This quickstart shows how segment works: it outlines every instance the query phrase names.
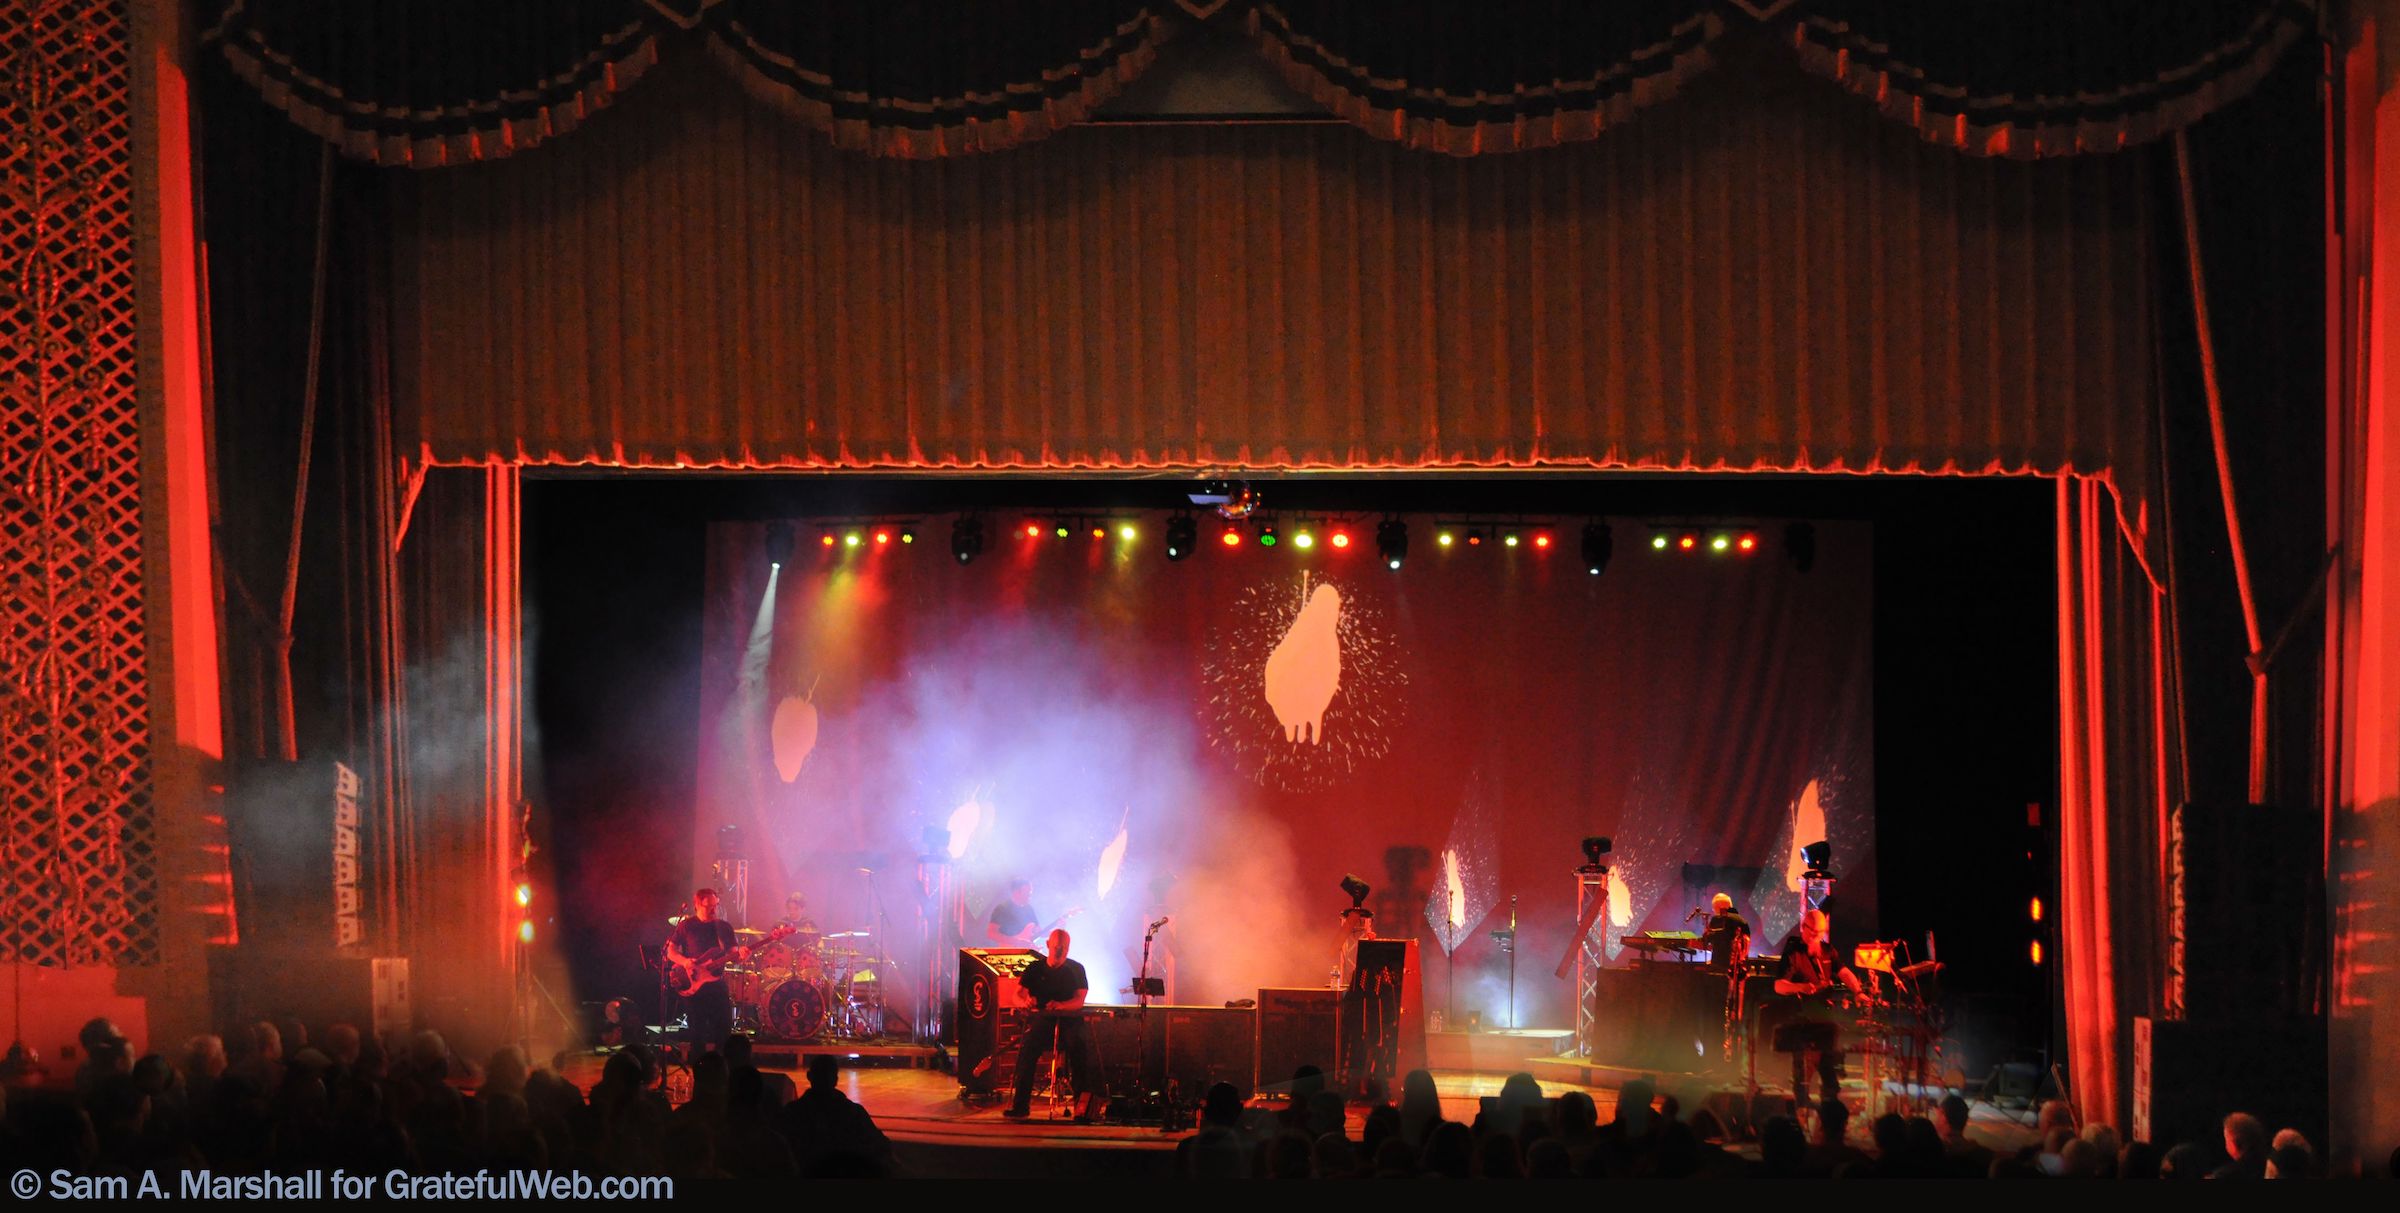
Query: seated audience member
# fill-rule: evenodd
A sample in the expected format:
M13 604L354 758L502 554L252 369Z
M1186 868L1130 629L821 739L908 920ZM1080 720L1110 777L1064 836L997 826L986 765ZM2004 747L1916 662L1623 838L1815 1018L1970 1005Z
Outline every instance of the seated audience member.
M1265 1178L1286 1180L1295 1179L1304 1180L1312 1177L1313 1147L1307 1139L1296 1134L1284 1134L1275 1137L1267 1143L1263 1152L1263 1165L1261 1169Z
M770 1115L797 1098L797 1088L790 1076L782 1072L762 1069L756 1065L754 1041L747 1033L737 1032L730 1035L723 1049L732 1075L737 1075L746 1070L757 1075L760 1088L761 1107Z
M2178 1144L2168 1149L2160 1159L2158 1178L2174 1180L2196 1180L2208 1178L2210 1170L2206 1153L2200 1146L2189 1142Z
M2117 1178L2131 1180L2150 1180L2160 1178L2161 1162L2161 1153L2152 1143L2137 1141L2126 1142L2120 1151L2116 1173Z
M1482 1139L1477 1148L1477 1173L1482 1179L1511 1179L1524 1177L1523 1163L1516 1136L1506 1133L1492 1133Z
M1411 1150L1404 1139L1396 1136L1380 1144L1373 1160L1372 1177L1380 1179L1401 1179L1414 1178L1416 1173L1417 1153Z
M1326 1132L1317 1138L1313 1147L1313 1168L1317 1178L1350 1178L1358 1173L1359 1159L1356 1147L1340 1132Z
M1469 1127L1465 1123L1444 1121L1429 1134L1419 1169L1429 1175L1453 1179L1471 1178L1474 1158L1474 1141Z
M1249 1178L1252 1154L1239 1129L1244 1109L1237 1090L1227 1082L1213 1083L1203 1097L1198 1132L1177 1144L1178 1170L1185 1178L1199 1180Z
M2263 1177L2269 1179L2303 1179L2313 1177L2313 1155L2305 1147L2294 1144L2273 1148L2269 1151Z
M1619 1092L1613 1121L1598 1130L1596 1147L1586 1159L1583 1170L1586 1175L1619 1178L1651 1177L1657 1173L1657 1154L1664 1138L1663 1123L1653 1106L1656 1090L1649 1080L1637 1079L1625 1083Z
M1402 1098L1399 1106L1402 1138L1413 1150L1421 1151L1428 1136L1444 1119L1440 1105L1438 1091L1429 1071L1417 1068L1404 1076Z
M1787 1114L1770 1117L1763 1125L1760 1133L1761 1157L1757 1173L1759 1177L1773 1179L1796 1179L1805 1177L1808 1143L1804 1132L1797 1120Z
M1969 1137L1970 1106L1964 1098L1954 1094L1942 1099L1940 1113L1934 1124L1941 1135L1946 1174L1960 1178L1983 1178L1989 1174L1993 1151Z
M1535 1142L1526 1152L1526 1177L1534 1179L1569 1179L1574 1175L1572 1158L1566 1145L1558 1138L1550 1137Z
M808 1090L778 1113L778 1124L804 1177L862 1177L889 1174L895 1162L890 1141L865 1109L850 1099L839 1087L840 1068L836 1059L825 1054L809 1058L806 1071Z
M2269 1148L2269 1138L2263 1123L2249 1114L2237 1112L2226 1117L2223 1123L2223 1143L2230 1160L2210 1174L2211 1179L2264 1179Z
M1864 1152L1847 1143L1849 1109L1838 1100L1828 1100L1819 1111L1819 1133L1816 1141L1808 1150L1803 1170L1811 1178L1841 1177L1863 1169L1870 1160Z
M2084 1125L2082 1137L2096 1148L2104 1161L2100 1178L2114 1178L2115 1163L2121 1148L2121 1142L2115 1129L2110 1125L2095 1122Z
M1387 1104L1377 1106L1370 1110L1363 1125L1361 1139L1358 1145L1358 1156L1362 1164L1371 1167L1385 1141L1401 1139L1401 1125L1399 1108Z
M2104 1178L2104 1157L2096 1144L2087 1138L2077 1137L2065 1142L2059 1154L2059 1176L2063 1178Z

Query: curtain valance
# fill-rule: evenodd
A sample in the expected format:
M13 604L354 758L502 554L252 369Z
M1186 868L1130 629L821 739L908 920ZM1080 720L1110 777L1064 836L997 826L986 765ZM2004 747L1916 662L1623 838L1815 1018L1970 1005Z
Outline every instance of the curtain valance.
M1644 0L1415 0L1401 5L1337 0L1176 0L1184 18L1240 25L1290 83L1354 126L1413 148L1456 154L1515 151L1596 138L1640 109L1675 95L1714 62L1713 45L1737 34L1781 49L1931 140L1972 154L2026 158L2112 150L2185 125L2245 91L2314 20L2302 0L1972 0L1934 5L1907 0ZM421 0L226 0L207 37L272 102L355 158L424 167L499 157L567 131L628 86L663 53L703 41L744 85L855 151L907 158L996 150L1039 138L1082 119L1148 66L1168 27L1165 5L1140 0Z

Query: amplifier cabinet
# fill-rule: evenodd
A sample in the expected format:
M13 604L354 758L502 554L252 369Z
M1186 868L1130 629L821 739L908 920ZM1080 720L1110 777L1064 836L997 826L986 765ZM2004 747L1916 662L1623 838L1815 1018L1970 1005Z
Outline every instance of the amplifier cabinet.
M1337 1027L1340 992L1327 988L1260 988L1257 993L1258 1088L1262 1093L1284 1091L1299 1066L1314 1065L1330 1077L1338 1072Z
M1013 1075L1017 1052L1030 1014L1023 1006L1019 976L1042 957L1032 949L966 948L960 950L957 1004L958 1041L957 1077L964 1093L987 1094L1006 1084Z

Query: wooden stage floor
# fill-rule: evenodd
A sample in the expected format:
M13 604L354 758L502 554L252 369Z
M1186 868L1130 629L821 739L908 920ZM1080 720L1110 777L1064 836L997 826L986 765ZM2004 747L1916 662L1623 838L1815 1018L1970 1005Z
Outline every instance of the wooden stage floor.
M941 1069L851 1064L842 1073L841 1086L896 1143L954 1156L963 1151L1037 1150L1120 1156L1172 1150L1190 1131L1164 1132L1157 1128L1102 1124L1082 1125L1051 1116L1048 1101L1036 1098L1032 1118L1016 1122L1001 1115L1001 1104L962 1102L955 1077ZM1508 1075L1502 1071L1432 1070L1446 1118L1472 1123L1482 1097L1498 1095ZM1594 1100L1602 1124L1614 1118L1620 1083L1643 1074L1597 1067L1572 1077L1590 1077L1590 1082L1572 1081L1564 1067L1537 1074L1545 1096L1583 1090ZM1994 1149L2013 1149L2033 1141L2031 1113L1979 1103L1972 1106L1971 1134ZM1682 1099L1686 1116L1718 1085L1701 1076L1658 1076L1658 1086ZM587 1091L598 1079L603 1058L586 1055L572 1059L565 1076ZM1360 1137L1367 1108L1352 1104L1348 1118L1349 1136ZM1853 1117L1851 1137L1858 1144L1869 1142L1868 1116ZM805 1076L773 1065L766 1068L790 1073L796 1086L805 1087ZM1282 1107L1281 1100L1253 1100L1254 1106ZM685 1089L670 1081L671 1093L680 1099ZM1853 1079L1851 1095L1864 1096L1863 1088ZM1857 1108L1864 1100L1847 1099Z

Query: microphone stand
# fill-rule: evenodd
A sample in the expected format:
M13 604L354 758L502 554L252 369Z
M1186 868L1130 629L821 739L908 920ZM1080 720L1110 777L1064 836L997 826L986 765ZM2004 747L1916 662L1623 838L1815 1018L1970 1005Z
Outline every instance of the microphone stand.
M1147 1050L1149 1039L1147 1031L1147 1013L1151 999L1148 972L1154 939L1160 926L1154 924L1146 930L1140 964L1135 985L1137 996L1137 1064L1135 1083L1137 1089L1136 1114L1146 1114L1155 1104L1156 1093L1148 1089ZM1160 1122L1161 1132L1167 1131L1167 1119L1162 1116Z

